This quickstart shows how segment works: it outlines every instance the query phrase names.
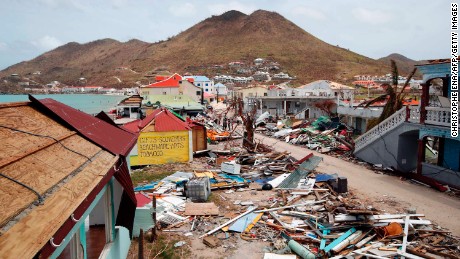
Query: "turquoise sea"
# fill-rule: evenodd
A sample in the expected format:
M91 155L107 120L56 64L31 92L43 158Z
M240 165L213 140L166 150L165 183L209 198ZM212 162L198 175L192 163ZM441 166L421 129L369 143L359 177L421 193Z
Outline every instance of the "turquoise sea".
M90 114L95 114L101 111L108 111L116 106L118 102L127 97L127 96L110 95L94 94L52 94L48 95L33 95L35 98L40 99L51 98L55 100L70 106L74 108ZM28 101L28 95L0 95L0 103L11 102Z

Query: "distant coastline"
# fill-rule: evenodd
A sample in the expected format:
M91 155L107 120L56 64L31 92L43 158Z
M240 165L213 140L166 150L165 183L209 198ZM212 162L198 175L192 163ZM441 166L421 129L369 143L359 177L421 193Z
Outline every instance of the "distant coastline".
M109 95L105 94L85 93L81 93L77 94L73 93L68 93L64 94L60 93L55 93L51 94L30 94L39 99L51 98L55 100L65 104L89 114L95 114L101 111L105 111L106 112L114 108L120 101L127 96L121 95ZM5 94L1 93L0 96L0 103L29 101L28 94Z

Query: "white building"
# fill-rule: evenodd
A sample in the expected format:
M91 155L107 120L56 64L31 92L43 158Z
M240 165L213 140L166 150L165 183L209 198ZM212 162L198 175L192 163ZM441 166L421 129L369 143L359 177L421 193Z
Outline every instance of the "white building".
M227 86L221 83L218 83L214 85L215 91L216 89L216 94L218 94L220 96L227 96L228 92Z
M214 87L214 81L210 80L208 77L204 76L184 76L184 79L188 80L191 79L194 81L192 83L196 86L203 89L203 91L212 94L216 94L216 91Z

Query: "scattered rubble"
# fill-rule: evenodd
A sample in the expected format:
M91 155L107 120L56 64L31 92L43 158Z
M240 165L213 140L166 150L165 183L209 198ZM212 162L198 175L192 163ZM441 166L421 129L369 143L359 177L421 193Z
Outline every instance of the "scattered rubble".
M338 175L315 173L315 167L321 162L321 158L311 155L297 161L286 153L269 152L264 154L241 152L237 154L219 156L242 166L239 173L222 173L216 159L207 161L212 168L210 171L177 172L161 180L143 186L142 191L148 197L155 197L156 207L157 229L166 233L172 232L194 240L198 239L210 249L224 248L235 249L239 244L238 238L247 242L264 242L264 258L277 258L282 255L296 255L302 258L341 258L345 256L379 258L403 257L414 258L458 258L460 241L448 231L434 225L421 214L417 214L415 210L400 214L386 214L369 205L363 203L347 189L347 179ZM194 180L196 191L202 202L193 202L193 197L184 197ZM272 186L272 190L263 190L266 183ZM179 246L193 242L184 241L175 245ZM201 195L206 192L210 195Z
M354 145L353 139L351 138L352 132L346 125L339 122L338 118L330 118L326 116L322 116L311 123L303 120L290 119L282 120L276 123L267 123L259 122L257 131L271 137L277 138L286 142L297 145L303 145L308 148L316 151L320 153L327 153L331 155L347 157L353 155ZM265 118L263 113L260 118Z
M153 199L153 216L157 221L153 228L164 233L179 235L184 241L175 245L191 244L193 256L194 246L205 245L199 249L212 249L222 253L239 250L241 246L252 246L249 242L256 244L264 258L352 258L393 258L397 257L418 258L458 258L460 254L460 239L435 224L412 208L403 213L387 213L380 211L364 199L358 199L348 188L348 179L337 174L316 173L315 169L321 162L323 158L310 154L297 161L288 152L276 153L262 143L256 143L251 147L241 148L241 141L234 143L233 139L245 137L231 123L229 132L214 121L210 121L206 123L208 131L208 141L212 143L224 141L224 149L212 149L195 153L203 165L198 169L179 171L161 180L137 186L136 190ZM304 145L310 149L352 160L353 144L349 130L335 119L322 117L313 122L287 120L276 124L268 122L269 116L264 114L256 120L257 130L268 136L275 137L293 144ZM383 197L380 202L392 205L391 197Z

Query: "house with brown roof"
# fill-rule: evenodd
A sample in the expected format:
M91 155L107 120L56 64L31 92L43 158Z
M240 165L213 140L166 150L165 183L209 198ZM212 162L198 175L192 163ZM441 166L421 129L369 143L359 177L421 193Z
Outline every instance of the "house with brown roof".
M0 152L0 258L124 258L128 253L136 206L136 201L126 159L137 138L135 134L121 129L106 121L84 113L51 99L38 100L30 96L30 102L10 103L0 104L0 141L2 145Z

